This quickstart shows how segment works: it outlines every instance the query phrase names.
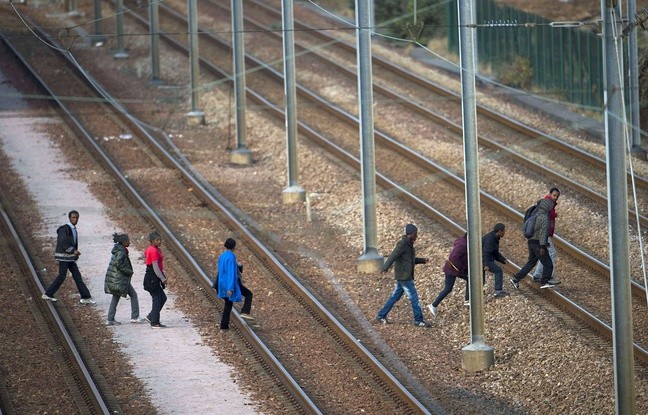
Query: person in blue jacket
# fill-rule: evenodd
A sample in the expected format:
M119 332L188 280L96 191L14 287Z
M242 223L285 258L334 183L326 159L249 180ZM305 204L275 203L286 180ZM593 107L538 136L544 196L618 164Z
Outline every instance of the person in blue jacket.
M236 242L233 238L228 238L223 245L227 249L220 256L218 260L218 271L216 285L217 285L218 297L223 299L225 303L220 325L220 330L225 330L229 329L230 316L232 307L234 302L239 302L244 298L246 299L240 313L241 317L247 320L254 320L250 314L253 296L251 291L242 284L241 277L242 267L237 262L236 256L234 252L236 246Z

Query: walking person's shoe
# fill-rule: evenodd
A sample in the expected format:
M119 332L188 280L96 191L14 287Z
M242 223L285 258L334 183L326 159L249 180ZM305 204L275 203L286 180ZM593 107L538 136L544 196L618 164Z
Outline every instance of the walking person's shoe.
M53 302L55 302L59 300L57 299L49 296L45 294L44 293L41 297L42 299L47 300Z
M96 301L91 298L82 298L80 301L81 304L92 304L92 305L96 304Z
M553 285L556 286L554 285L558 285L562 282L556 280L552 278L552 279L549 280L548 283Z
M107 326L110 326L121 325L121 322L114 320L107 320Z
M533 281L536 282L541 282L541 277L539 276L535 276L535 274L532 278Z
M549 281L543 284L542 284L540 288L543 289L551 288L555 287L556 284L551 284L551 282Z
M162 328L166 328L167 326L161 323L155 323L157 324L153 324L152 323L151 328L156 329Z
M517 290L519 291L520 290L519 285L519 281L516 280L518 279L512 278L510 280L511 285Z
M423 320L414 323L414 326L419 327L430 327L430 324Z
M240 316L245 320L249 321L253 321L256 319L248 313L241 313Z
M149 323L151 323L150 319L147 315L147 317L145 317L145 321Z
M143 318L135 318L130 320L130 323L136 324L140 324L148 321L147 319Z
M380 317L376 317L375 320L376 323L383 324L390 324L391 322L385 317L386 318Z
M463 305L466 306L470 306L470 301L468 300L464 300L464 301Z
M437 317L438 313L437 306L436 308L433 304L429 304L427 307L430 311L433 316L436 317Z
M502 290L498 290L494 292L494 297L498 298L501 297L505 297L509 295L510 295L509 292Z

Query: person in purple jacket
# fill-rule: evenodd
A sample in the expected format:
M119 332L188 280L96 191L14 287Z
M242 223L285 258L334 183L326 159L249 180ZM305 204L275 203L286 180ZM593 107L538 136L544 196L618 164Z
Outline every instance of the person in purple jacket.
M456 239L453 244L453 247L444 265L443 270L445 274L445 284L443 289L432 303L427 306L431 313L436 317L438 313L437 308L444 298L452 292L457 277L467 282L468 278L468 265L467 242L467 236L466 232L462 237ZM469 304L469 292L468 285L466 285L464 304Z
M241 317L247 320L254 320L250 314L252 302L252 292L242 284L240 274L243 268L237 262L236 256L234 252L236 246L236 242L233 238L228 238L223 245L227 249L220 256L218 260L218 271L216 285L218 293L218 297L225 301L220 326L221 330L229 330L230 315L234 302L240 302L244 296L245 300L240 313Z

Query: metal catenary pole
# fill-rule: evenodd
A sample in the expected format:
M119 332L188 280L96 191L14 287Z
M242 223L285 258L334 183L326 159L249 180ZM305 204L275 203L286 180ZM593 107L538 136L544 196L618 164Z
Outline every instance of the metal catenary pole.
M101 0L93 0L94 18L94 27L93 46L101 46L106 42L106 38L103 34L103 23L101 5Z
M149 3L149 11L151 51L151 74L150 83L155 84L161 84L160 71L159 40L159 0L151 0Z
M375 161L374 138L372 68L370 12L369 0L355 0L356 20L357 63L358 73L358 94L360 121L360 145L362 197L363 203L364 247L363 254L357 260L357 267L359 271L368 273L379 272L384 259L377 252L376 199Z
M188 123L192 125L200 125L205 123L204 112L198 109L198 105L200 100L199 87L200 83L199 74L199 61L198 30L197 7L197 0L187 0L189 20L188 22L190 55L190 73L191 109L187 116Z
M124 15L123 17L124 9L123 0L117 0L116 5L116 19L117 41L117 49L113 55L114 58L123 59L128 58L129 56L128 52L126 52L124 44Z
M603 24L602 40L603 44L604 70L605 133L606 151L610 258L612 302L612 320L616 415L632 415L636 413L632 318L629 252L626 153L627 149L622 120L624 119L623 106L623 93L622 44L620 34L620 9L617 1L601 0L601 8Z
M474 0L458 1L460 49L462 105L463 122L464 158L467 228L468 232L469 278L471 329L471 343L462 349L462 365L465 370L472 371L481 371L486 370L494 364L494 350L486 344L485 338L482 289L481 232L480 196L477 126L475 75L475 58L476 51L474 39L475 27L468 27L474 23Z
M285 87L285 110L287 165L287 186L283 191L282 195L284 204L303 202L305 199L305 191L299 186L298 179L297 129L296 85L295 64L294 39L293 0L282 0L283 51L283 59Z
M236 164L241 164L246 165L252 163L252 154L246 145L246 89L245 66L244 58L245 52L243 34L243 13L242 0L232 0L231 4L232 14L232 31L234 87L235 93L236 121L236 148L231 155L231 161Z

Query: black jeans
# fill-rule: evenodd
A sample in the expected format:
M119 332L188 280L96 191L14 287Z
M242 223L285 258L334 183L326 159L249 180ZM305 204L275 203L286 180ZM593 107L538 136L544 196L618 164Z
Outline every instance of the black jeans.
M251 310L252 301L253 295L251 291L244 286L242 284L239 279L239 285L241 293L244 298L244 303L242 308L240 312L243 314L249 314ZM224 302L225 302L222 316L220 325L220 329L229 329L229 326L231 310L233 306L233 302L226 298L225 297Z
M45 293L47 296L52 297L57 291L65 280L68 270L70 271L82 299L86 299L91 298L91 295L83 280L77 265L74 261L69 262L63 261L59 261L59 270L57 278L54 280Z
M152 298L152 308L150 312L147 317L151 324L151 325L160 324L160 312L167 300L167 296L161 286L158 286L157 288L149 292Z
M519 281L525 277L535 266L539 260L543 266L543 270L541 278L541 284L547 283L551 278L553 271L553 263L551 259L546 246L545 245L543 254L540 253L540 244L538 240L528 240L528 251L529 253L527 262L518 273L514 275L514 280Z
M434 307L438 307L438 306L443 300L453 289L457 277L464 280L468 282L466 276L460 276L458 277L450 275L446 273L445 276L445 285L442 291L438 295L432 304ZM469 289L467 283L464 297L466 301L469 300Z

